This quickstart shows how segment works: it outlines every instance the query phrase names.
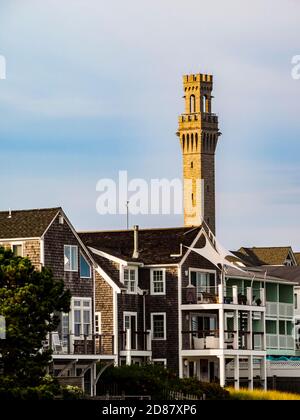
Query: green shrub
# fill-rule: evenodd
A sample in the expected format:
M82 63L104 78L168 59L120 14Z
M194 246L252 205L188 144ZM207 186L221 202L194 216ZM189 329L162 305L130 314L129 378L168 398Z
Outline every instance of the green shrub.
M180 379L174 372L158 365L146 364L141 366L135 365L108 368L102 375L97 393L103 393L101 386L113 389L114 384L118 388L118 392L124 392L129 395L151 395L152 399L158 400L167 399L169 392L173 391L182 393L185 395L194 395L200 398L205 394L206 399L214 400L215 399L229 399L229 393L217 384L211 383L205 383L201 382L195 378L190 378Z

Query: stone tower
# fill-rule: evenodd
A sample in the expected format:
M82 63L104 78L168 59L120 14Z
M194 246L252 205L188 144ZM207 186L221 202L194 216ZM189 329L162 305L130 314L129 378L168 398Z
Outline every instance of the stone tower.
M184 226L200 226L203 217L214 234L215 232L215 151L220 133L218 127L218 117L212 113L212 102L213 76L204 74L183 75L183 81L185 105L185 112L179 116L179 126L177 134L180 140L183 158L183 170L184 192L183 202L184 206Z

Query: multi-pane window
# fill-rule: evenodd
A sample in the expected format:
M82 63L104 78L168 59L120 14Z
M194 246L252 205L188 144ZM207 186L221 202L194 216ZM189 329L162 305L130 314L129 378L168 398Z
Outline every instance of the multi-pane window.
M65 245L64 248L64 271L78 271L78 247L73 245Z
M80 253L80 277L83 278L91 278L91 268L90 264L89 264L84 256Z
M152 328L152 338L154 339L158 339L165 340L166 338L166 317L165 313L158 313L154 314L151 314Z
M22 249L22 244L13 244L12 247L13 254L14 256L18 256L22 257L23 250Z
M155 269L151 270L151 294L158 294L160 295L165 294L165 270L163 269Z
M61 325L62 333L62 345L65 347L67 347L69 342L69 314L67 313L62 313Z
M74 333L75 337L79 337L79 336L83 335L87 336L91 334L92 329L91 328L91 299L80 299L75 298L73 301L73 313Z
M127 291L127 293L136 293L137 285L137 269L124 268L124 284Z
M215 275L214 273L210 273L198 271L191 271L190 276L191 274L191 284L196 287L197 295L198 298L203 292L210 293L215 293Z
M101 334L101 312L95 312L95 334Z

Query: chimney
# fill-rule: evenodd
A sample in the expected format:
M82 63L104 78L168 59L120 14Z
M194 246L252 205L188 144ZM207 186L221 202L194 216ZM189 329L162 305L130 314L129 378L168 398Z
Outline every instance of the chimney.
M12 218L12 213L10 208L9 207L9 212L8 217L9 219Z
M138 225L134 225L133 230L134 228L134 248L132 258L137 258L139 257L138 244L138 233L139 227Z

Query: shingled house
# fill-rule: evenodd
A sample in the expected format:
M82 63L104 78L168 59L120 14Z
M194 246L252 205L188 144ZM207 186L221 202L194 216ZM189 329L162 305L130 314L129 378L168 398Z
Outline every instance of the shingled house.
M50 370L64 382L78 385L83 388L89 393L93 394L95 386L93 382L96 377L96 362L100 360L110 360L114 361L113 334L100 334L101 330L94 322L94 296L96 264L62 209L54 208L0 212L0 245L12 249L15 255L29 258L38 270L44 266L51 269L56 279L63 279L66 288L70 290L72 297L70 314L59 314L61 321L57 332L52 333L45 344L46 347L50 346L53 351L53 362Z
M245 247L241 247L238 251L234 252L247 266L252 266L252 267L265 265L278 266L297 266L298 264L296 255L290 246L286 247L253 247L249 248Z

